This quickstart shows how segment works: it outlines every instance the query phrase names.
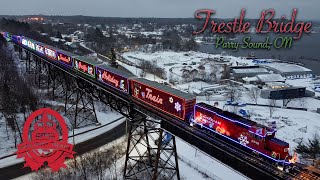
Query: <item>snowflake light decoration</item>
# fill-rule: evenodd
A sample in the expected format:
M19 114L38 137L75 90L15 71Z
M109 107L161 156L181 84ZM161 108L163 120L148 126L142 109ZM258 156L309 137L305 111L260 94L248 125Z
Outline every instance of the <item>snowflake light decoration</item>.
M169 99L170 104L171 103L173 103L173 98L171 96Z
M175 106L174 108L178 111L177 112L181 111L181 104L178 102L177 103L176 101Z
M139 93L139 90L140 89L136 88L134 90L136 97Z
M241 134L239 138L238 136L238 140L239 140L241 145L245 145L245 146L250 143L249 142L247 139L247 136L245 136Z

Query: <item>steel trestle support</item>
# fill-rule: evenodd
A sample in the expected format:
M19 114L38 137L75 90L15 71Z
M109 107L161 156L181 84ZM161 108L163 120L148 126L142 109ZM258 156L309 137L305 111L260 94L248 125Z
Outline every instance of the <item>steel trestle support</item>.
M39 90L43 90L43 88L47 88L47 92L49 97L53 100L64 102L64 108L65 114L69 119L74 128L79 128L87 125L94 124L98 123L94 105L94 100L95 94L89 92L94 92L94 86L90 86L89 84L84 84L78 79L74 76L65 72L50 64L45 61L40 57L26 50L22 49L18 46L19 57L23 57L25 53L25 59L26 73L34 75L34 83L38 86ZM48 104L43 104L44 108ZM61 111L59 107L56 108Z
M48 95L53 99L64 101L64 110L66 115L70 120L74 128L78 128L89 124L98 123L94 105L94 100L99 100L128 118L130 130L129 132L124 173L124 179L131 179L180 179L178 164L178 160L176 148L175 137L170 135L170 139L167 132L160 128L160 121L148 120L146 116L134 110L133 105L124 98L109 92L90 82L82 79L60 69L53 64L43 60L42 58L21 47L17 46L18 51L21 59L25 57L26 72L30 74L35 74L35 82L41 90L45 85L48 90Z
M168 133L165 133L163 129L160 129L160 122L156 121L150 120L144 117L138 117L130 122L130 131L129 131L127 148L125 165L124 174L124 179L154 179L152 180L161 179L180 179L178 164L178 160L176 148L175 137L170 135L170 138L168 138Z

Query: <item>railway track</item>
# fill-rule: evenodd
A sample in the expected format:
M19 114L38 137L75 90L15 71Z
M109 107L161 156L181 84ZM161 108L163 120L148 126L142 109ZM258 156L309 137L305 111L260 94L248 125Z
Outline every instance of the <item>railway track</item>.
M194 128L192 128L188 125L181 121L173 121L175 122L171 125L174 126L178 126L182 127L183 131L184 131L197 136L197 139L205 139L204 141L209 144L211 144L221 151L239 160L240 163L240 161L245 163L253 169L260 171L260 172L265 174L274 179L294 179L296 176L292 174L284 172L285 171L280 171L276 166L258 158L236 146L231 143L226 142L225 140L221 140L220 138L214 137L206 133ZM171 121L169 120L173 118L168 117L170 118L166 118L165 117L166 121ZM176 136L180 137L182 136L178 135ZM84 80L88 81L87 79ZM173 133L174 135L174 130ZM302 173L304 172L299 172Z
M207 131L202 131L198 133L204 133L200 135L202 136L206 136L206 138L219 142L222 147L228 149L228 151L234 154L248 162L253 163L251 164L255 166L257 165L268 173L275 175L281 179L285 179L287 180L291 179L298 180L320 180L320 177L311 173L306 172L308 171L303 171L302 168L297 168L297 166L293 166L297 169L295 169L296 173L294 174L281 170L277 169L279 168L273 164L266 161L261 158L258 158L248 152L243 150L243 149L237 147L232 144L222 140L216 136L215 136L214 140L212 136L207 134Z
M221 139L216 136L209 135L206 131L202 131L198 129L193 128L186 124L182 122L177 122L175 121L170 123L178 124L178 127L189 133L197 136L202 137L205 142L212 145L223 152L225 156L231 156L246 164L250 167L252 167L252 171L258 171L255 173L262 173L267 175L266 179L270 179L301 180L305 180L305 177L307 177L311 180L318 180L316 176L310 174L306 175L306 173L299 170L298 169L298 173L292 174L285 171L279 170L276 165L272 164L271 163L260 158L258 158L248 152L241 149L232 144ZM196 146L200 149L202 147ZM177 135L178 137L182 136ZM300 174L299 176L296 174ZM248 176L251 178L253 177Z

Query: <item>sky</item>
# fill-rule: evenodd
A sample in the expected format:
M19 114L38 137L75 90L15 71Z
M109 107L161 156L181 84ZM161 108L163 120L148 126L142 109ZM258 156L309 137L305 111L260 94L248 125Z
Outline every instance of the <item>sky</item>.
M276 15L280 16L285 15L288 17L291 16L293 7L298 9L298 19L311 20L320 20L320 12L317 7L320 7L320 0L0 0L0 15L37 15L41 14L46 15L82 15L91 16L114 17L164 17L181 18L194 17L194 12L199 9L212 9L216 11L216 17L223 18L231 18L238 17L242 8L246 8L246 18L259 18L262 10L273 8L276 10Z

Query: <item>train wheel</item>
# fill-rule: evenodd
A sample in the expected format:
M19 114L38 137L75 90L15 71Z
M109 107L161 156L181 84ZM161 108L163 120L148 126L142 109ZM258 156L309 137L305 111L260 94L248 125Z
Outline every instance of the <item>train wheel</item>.
M259 153L256 151L252 151L252 153L254 157L259 158Z

